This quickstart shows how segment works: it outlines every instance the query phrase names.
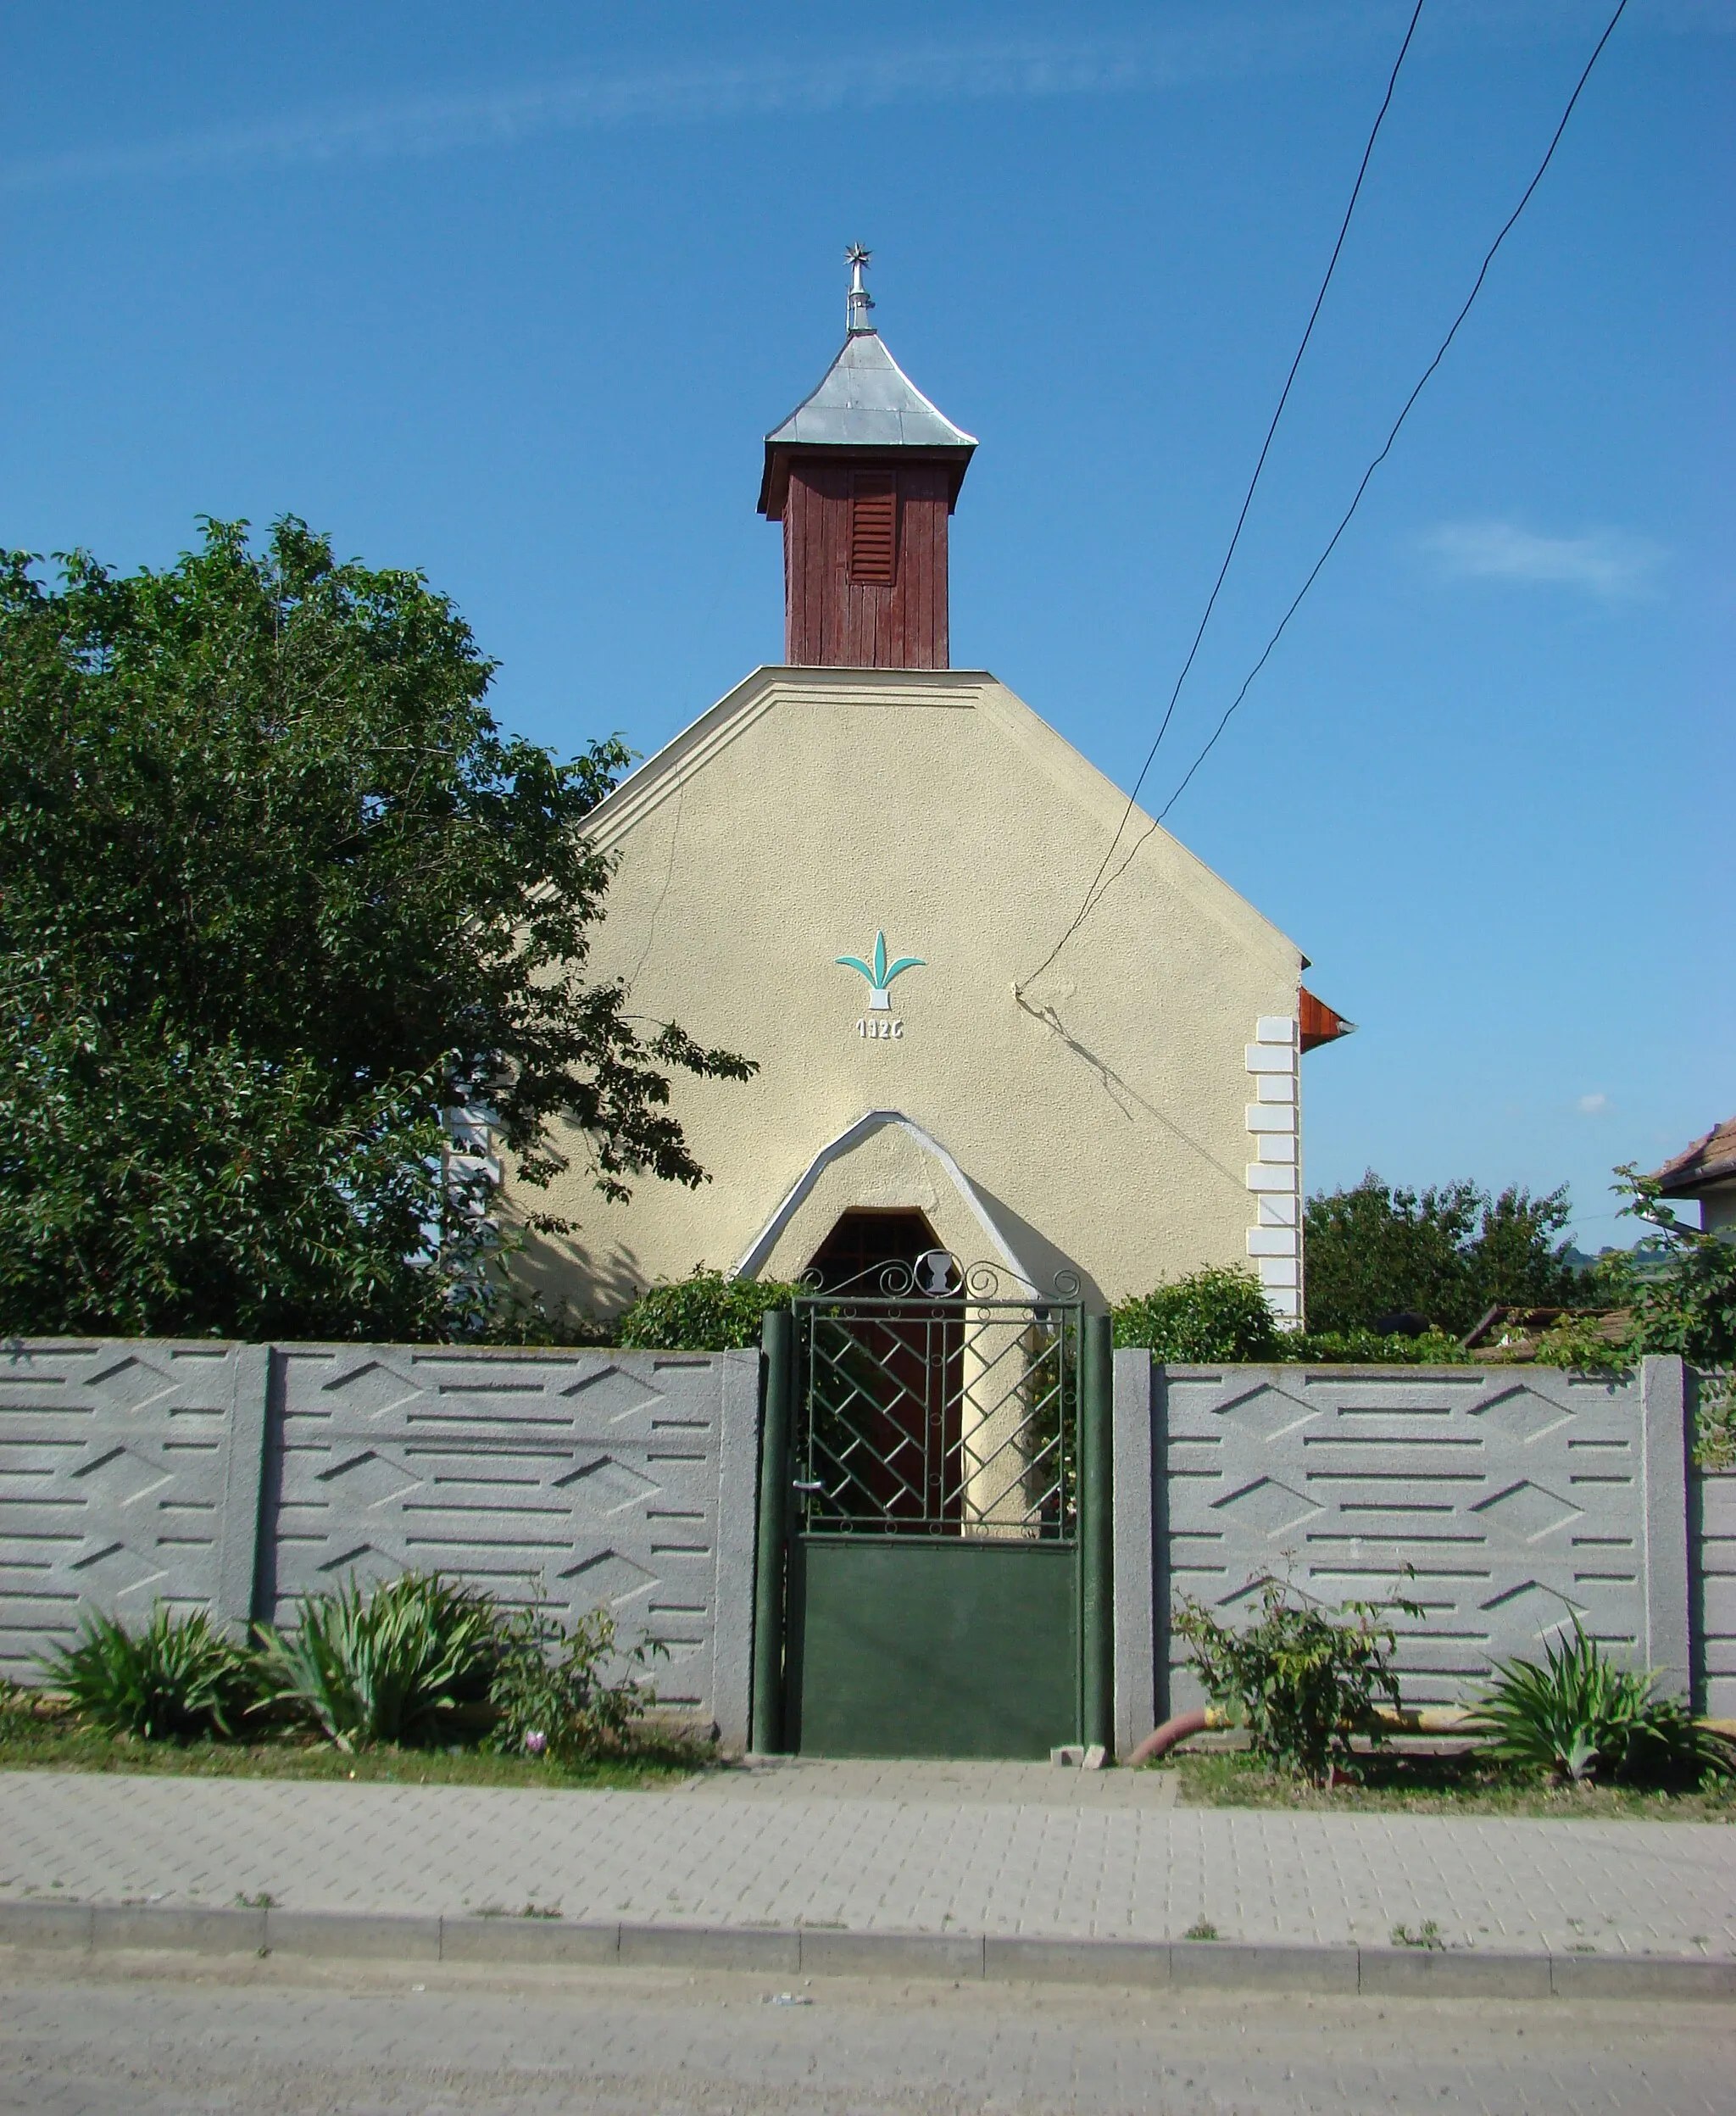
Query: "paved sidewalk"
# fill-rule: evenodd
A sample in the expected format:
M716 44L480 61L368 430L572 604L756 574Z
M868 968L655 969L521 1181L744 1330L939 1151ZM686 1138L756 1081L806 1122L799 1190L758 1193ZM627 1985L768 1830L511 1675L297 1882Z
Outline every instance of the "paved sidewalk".
M1662 1823L1594 1823L1177 1809L1167 1776L999 1764L819 1764L793 1760L713 1774L664 1791L548 1791L18 1772L0 1774L0 1900L222 1907L263 1894L287 1910L459 1915L538 1905L576 1923L1155 1941L1182 1938L1205 1920L1224 1941L1387 1946L1395 1926L1433 1923L1452 1949L1736 1958L1736 1828Z

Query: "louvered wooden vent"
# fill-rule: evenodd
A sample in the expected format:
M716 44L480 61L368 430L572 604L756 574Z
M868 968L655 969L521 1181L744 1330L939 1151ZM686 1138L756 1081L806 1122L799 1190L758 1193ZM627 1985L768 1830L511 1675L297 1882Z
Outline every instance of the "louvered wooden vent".
M851 496L849 576L853 582L891 586L895 582L897 510L895 482L892 473L865 471L854 474Z

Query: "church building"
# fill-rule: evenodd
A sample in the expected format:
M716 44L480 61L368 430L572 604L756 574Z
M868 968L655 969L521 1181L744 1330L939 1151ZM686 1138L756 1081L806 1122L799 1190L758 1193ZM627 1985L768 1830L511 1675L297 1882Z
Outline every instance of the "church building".
M784 540L784 661L754 670L618 787L587 827L616 866L591 967L630 984L633 1011L758 1061L748 1083L676 1078L674 1108L709 1181L694 1191L645 1177L620 1206L593 1189L580 1140L567 1178L534 1203L573 1222L570 1238L538 1239L524 1261L542 1295L609 1317L650 1285L705 1266L748 1277L840 1284L877 1266L948 1251L961 1267L988 1265L1008 1293L1039 1297L1075 1286L1098 1308L1206 1264L1251 1267L1281 1319L1300 1317L1301 1055L1350 1027L1304 990L1299 947L1127 797L993 672L951 665L949 540L976 442L921 394L887 350L854 251L845 343L814 392L766 436L759 509ZM1050 960L1118 833L1127 870Z

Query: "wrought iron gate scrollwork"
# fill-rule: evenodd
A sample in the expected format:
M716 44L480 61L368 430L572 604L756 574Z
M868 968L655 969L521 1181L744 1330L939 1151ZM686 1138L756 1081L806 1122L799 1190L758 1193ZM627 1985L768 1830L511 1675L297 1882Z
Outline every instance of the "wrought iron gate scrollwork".
M807 1534L880 1534L1030 1542L1071 1541L1076 1532L1081 1307L1077 1279L1060 1274L1049 1297L998 1264L965 1262L935 1249L907 1263L878 1264L843 1285L824 1286L815 1276L794 1305L798 1412L794 1485L800 1527Z

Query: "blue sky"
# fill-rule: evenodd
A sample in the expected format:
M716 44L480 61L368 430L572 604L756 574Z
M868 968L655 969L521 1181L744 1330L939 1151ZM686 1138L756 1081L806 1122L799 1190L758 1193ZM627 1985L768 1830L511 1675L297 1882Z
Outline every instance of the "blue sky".
M781 644L779 537L754 515L761 434L817 381L841 336L845 242L871 244L879 325L913 379L982 443L954 526L954 661L992 668L1125 787L1139 768L1203 603L1331 242L1410 7L1404 2L1111 5L635 5L102 6L65 3L10 17L5 31L0 536L42 552L81 543L114 564L164 563L193 536L193 517L300 514L370 562L422 567L503 664L495 700L506 723L560 749L617 728L648 753ZM1632 1235L1607 1215L1611 1164L1655 1161L1733 1111L1731 573L1728 261L1736 3L1633 0L1540 191L1321 582L1170 822L1306 949L1314 988L1362 1027L1308 1066L1310 1187L1357 1178L1571 1183L1587 1246ZM1430 0L1236 565L1144 797L1166 799L1293 594L1528 177L1609 8L1601 0Z

